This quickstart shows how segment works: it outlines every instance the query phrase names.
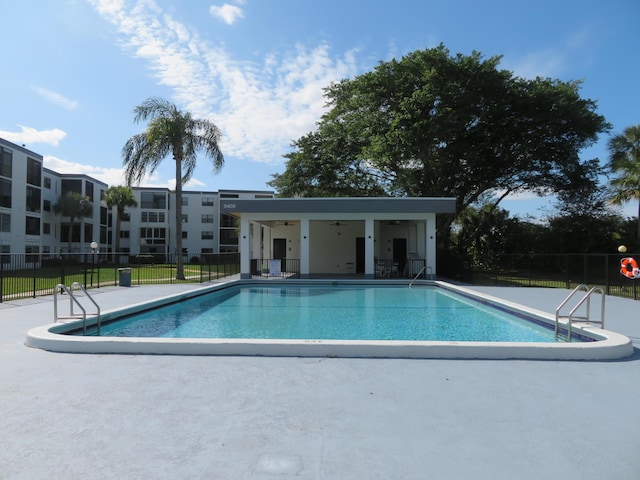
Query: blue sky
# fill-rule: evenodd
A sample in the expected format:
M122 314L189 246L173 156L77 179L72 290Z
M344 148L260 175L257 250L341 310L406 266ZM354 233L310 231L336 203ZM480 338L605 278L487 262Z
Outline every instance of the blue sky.
M144 130L145 124L134 124L132 109L152 95L167 98L197 116L213 120L225 133L221 144L226 166L214 176L207 158L200 158L194 179L186 188L193 190L266 189L272 174L284 171L283 154L289 151L291 141L314 129L323 111L322 88L338 80L371 70L378 62L443 43L454 53L481 52L487 57L503 55L501 66L527 79L537 76L583 81L582 96L598 101L598 110L613 126L614 134L640 122L640 66L638 50L640 43L640 3L636 0L541 0L534 2L460 0L456 2L399 0L393 2L351 0L191 0L182 2L162 0L25 0L0 2L3 73L0 77L0 136L44 155L46 167L62 172L85 173L112 185L123 184L121 148L129 137ZM513 215L541 215L548 200L524 196L502 203ZM141 185L174 187L172 159L167 158L157 172ZM593 147L583 152L583 157L607 160L606 135ZM628 205L623 213L635 216L636 205Z

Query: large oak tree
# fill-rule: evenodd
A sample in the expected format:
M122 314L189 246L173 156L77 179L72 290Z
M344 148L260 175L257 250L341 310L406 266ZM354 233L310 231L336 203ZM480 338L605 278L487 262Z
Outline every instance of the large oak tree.
M500 57L485 58L479 53L452 55L441 45L435 48L416 51L400 59L382 62L372 71L334 84L325 89L328 109L319 122L316 130L295 141L283 174L275 174L269 183L281 196L322 196L329 195L450 196L456 198L459 212L487 194L493 194L497 204L508 195L525 191L547 194L578 188L594 169L600 169L599 161L579 159L579 151L597 141L597 135L610 129L604 117L596 113L596 102L580 97L580 82L538 78L531 80L521 78L499 67ZM445 221L447 229L455 217L451 216Z

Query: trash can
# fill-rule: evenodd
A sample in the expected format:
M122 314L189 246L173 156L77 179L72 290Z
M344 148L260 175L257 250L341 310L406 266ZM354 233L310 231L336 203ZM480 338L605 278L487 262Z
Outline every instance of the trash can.
M119 284L120 286L129 287L131 286L131 268L119 268Z

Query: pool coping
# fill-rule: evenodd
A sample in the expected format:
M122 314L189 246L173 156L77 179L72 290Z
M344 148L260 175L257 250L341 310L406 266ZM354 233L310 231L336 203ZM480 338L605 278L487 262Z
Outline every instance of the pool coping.
M599 328L584 322L573 322L573 330L579 334L597 340L590 342L546 343L508 342L398 341L229 339L110 337L74 336L61 334L81 326L80 320L64 323L54 323L30 329L24 343L31 347L59 353L103 354L207 355L372 358L461 359L528 359L551 360L611 360L624 358L632 355L634 351L631 340L624 335ZM407 281L395 280L384 281L376 280L238 280L199 288L103 312L101 318L103 322L125 314L131 314L237 285L278 285L306 284L397 285L407 285ZM434 285L492 305L497 305L502 309L533 317L539 321L554 326L555 320L554 315L463 287L440 281L417 281L414 285ZM96 318L87 318L87 325L95 324Z

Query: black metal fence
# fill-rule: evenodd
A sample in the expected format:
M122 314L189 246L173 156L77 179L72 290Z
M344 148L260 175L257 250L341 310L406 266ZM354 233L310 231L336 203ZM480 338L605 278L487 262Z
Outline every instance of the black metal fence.
M15 299L34 297L53 294L56 285L61 283L67 285L78 282L86 288L98 288L106 286L178 283L201 283L240 273L239 253L208 254L183 258L185 280L176 280L176 269L175 258L170 255L159 257L150 255L128 256L121 255L114 258L129 259L126 263L113 262L112 254L67 254L55 257L45 254L0 254L0 303Z
M295 278L299 278L300 270L300 259L251 259L251 272L252 276L267 277Z
M526 254L522 255L512 254L503 254L495 256L491 259L491 266L484 268L461 269L455 274L448 274L451 278L468 284L479 285L541 287L566 288L571 289L580 284L603 287L607 294L640 300L640 278L632 278L631 270L621 267L621 261L626 258L633 258L640 264L640 254Z
M185 280L176 280L176 270L175 259L168 255L160 257L148 255L114 257L129 260L125 263L113 262L111 254L96 254L86 253L54 257L44 254L0 254L0 302L52 294L56 286L61 283L67 285L78 282L86 288L98 288L106 286L156 284L212 281L240 272L240 253L207 254L198 256L192 255L183 259ZM607 294L640 300L640 278L636 278L620 265L623 258L633 258L640 263L640 253L630 254L503 254L492 257L489 268L456 268L454 272L446 272L446 264L439 262L438 275L472 285L573 288L579 284L602 286ZM298 278L300 271L300 259L288 259L276 262L271 259L253 259L251 263L251 273L255 276L267 277ZM431 272L422 270L424 259L408 263L402 270L391 261L376 266L377 277L402 276L428 278Z

